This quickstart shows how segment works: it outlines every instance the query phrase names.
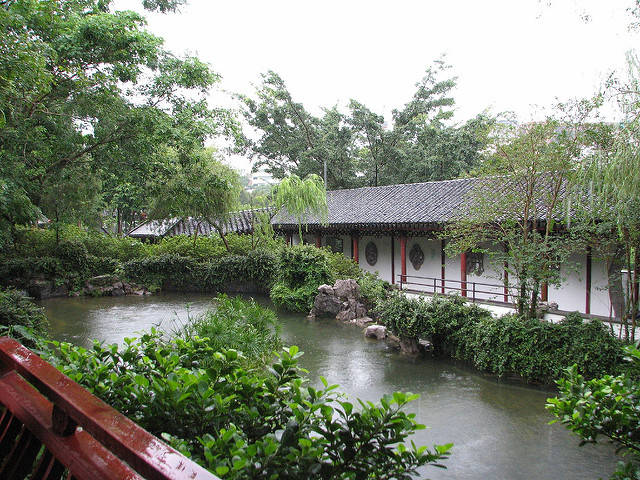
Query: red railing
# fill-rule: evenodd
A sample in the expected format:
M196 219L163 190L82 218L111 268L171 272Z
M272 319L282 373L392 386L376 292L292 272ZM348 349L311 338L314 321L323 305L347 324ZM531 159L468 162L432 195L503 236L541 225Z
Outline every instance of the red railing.
M96 397L13 339L0 337L0 478L21 480L30 475L30 479L128 479L216 480L217 477L184 456Z
M493 301L508 304L514 303L519 294L511 292L516 289L513 285L496 284L466 280L467 281L429 277L406 275L398 275L398 284L401 289L409 289L430 294L446 294L454 292L474 302L479 301ZM496 298L481 298L484 294Z

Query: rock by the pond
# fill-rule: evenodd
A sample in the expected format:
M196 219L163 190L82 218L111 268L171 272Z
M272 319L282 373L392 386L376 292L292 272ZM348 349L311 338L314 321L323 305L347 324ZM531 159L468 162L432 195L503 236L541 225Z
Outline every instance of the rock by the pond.
M30 282L27 288L28 295L38 300L40 300L55 297L64 297L69 295L69 290L66 285L56 285L52 280L36 279Z
M354 324L357 326L362 328L365 327L370 324L373 323L373 319L369 318L371 317L364 316L364 317L355 318L355 319L350 322Z
M339 298L338 298L332 294L328 294L321 292L316 296L314 303L314 307L312 313L313 316L334 316L340 312L342 308L342 303Z
M416 356L421 354L421 350L417 340L412 338L400 338L400 349L402 353L408 355L412 356Z
M125 295L125 293L123 289L121 288L113 288L112 292L111 290L111 295L115 297L117 297Z
M400 338L396 336L391 333L387 332L386 342L389 347L392 348L399 349L401 343Z
M344 280L337 280L333 288L336 296L342 299L346 299L350 300L360 298L360 288L356 281L352 279L346 279Z
M93 286L98 287L104 287L113 285L115 283L119 283L119 279L114 275L106 274L108 275L102 275L90 278L87 283Z
M386 327L381 325L368 325L364 331L365 337L370 338L374 338L378 340L382 340L386 338L387 333L386 332Z
M320 294L333 295L335 294L333 287L329 285L325 284L318 286L318 291Z

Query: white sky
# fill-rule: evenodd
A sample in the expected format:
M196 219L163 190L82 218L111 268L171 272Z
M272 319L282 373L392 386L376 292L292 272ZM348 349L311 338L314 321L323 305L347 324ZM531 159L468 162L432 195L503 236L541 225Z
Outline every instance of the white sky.
M522 121L536 118L537 107L550 108L556 100L592 96L611 72L625 69L625 53L639 45L640 34L626 29L632 18L626 11L633 0L398 0L394 2L371 0L325 0L321 1L287 0L191 0L179 13L164 15L146 13L150 31L164 38L168 49L177 54L195 53L223 77L221 87L227 91L251 94L262 73L270 69L280 74L295 99L317 114L321 107L340 106L355 98L377 112L386 114L407 102L415 91L415 85L431 62L444 53L458 79L458 86L454 94L457 106L456 120L463 121L488 108L494 113L513 110ZM140 9L138 0L117 0L116 8ZM223 103L220 93L211 96L215 104ZM237 167L247 168L247 163L237 158ZM586 23L581 16L586 13L592 18Z

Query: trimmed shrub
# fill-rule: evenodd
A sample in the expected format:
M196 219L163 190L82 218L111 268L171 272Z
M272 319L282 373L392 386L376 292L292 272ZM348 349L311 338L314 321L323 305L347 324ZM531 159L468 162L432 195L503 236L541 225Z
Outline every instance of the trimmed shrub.
M221 237L215 233L210 236L198 236L194 245L194 238L186 235L180 235L164 238L159 243L150 246L150 255L159 256L169 254L189 257L203 261L211 260L230 255L245 255L252 250L251 237L247 235L230 234L226 236L231 251L228 252Z
M10 336L15 338L26 346L32 348L39 348L42 339L46 337L48 332L48 321L44 313L44 309L38 306L29 299L16 290L12 289L0 290L0 336Z
M584 322L581 316L572 314L557 324L533 319L524 319L514 315L506 315L496 319L487 311L474 304L467 305L461 297L433 297L430 302L423 299L410 299L399 292L381 303L377 313L394 334L404 338L430 338L436 354L445 355L471 363L477 369L502 376L515 374L528 381L549 384L559 377L564 369L576 363L580 371L589 378L618 371L622 361L622 344L609 333L600 320Z
M277 257L269 252L259 251L252 251L245 255L236 255L224 257L210 262L199 262L192 258L175 255L164 255L126 262L122 267L127 278L140 284L165 288L170 290L187 291L214 292L223 291L230 286L242 283L252 282L259 291L267 291L273 284L277 270Z
M54 254L61 262L64 269L70 272L85 273L88 269L89 264L87 247L84 244L78 241L73 241L63 241L58 244L54 250Z

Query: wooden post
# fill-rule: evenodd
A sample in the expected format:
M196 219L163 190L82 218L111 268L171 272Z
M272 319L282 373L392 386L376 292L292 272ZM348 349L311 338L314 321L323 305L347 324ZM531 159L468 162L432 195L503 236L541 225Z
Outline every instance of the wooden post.
M547 282L543 282L541 285L541 301L546 302L548 301L548 284Z
M321 248L322 246L322 238L321 234L317 234L315 240L315 245L317 248Z
M585 313L590 315L591 299L591 295L592 273L592 260L591 247L587 247L586 268L586 284Z
M291 234L287 234L286 239L287 246L292 246L293 240L292 236Z
M401 283L405 283L406 281L406 245L407 239L405 235L401 235L400 238L401 261Z
M359 235L356 234L352 235L352 257L355 262L359 264L359 257L358 240L358 236Z
M392 284L395 284L395 244L394 246L395 240L394 235L391 235L391 270Z
M504 264L504 301L505 303L509 303L509 291L508 284L509 280L508 267L508 262L505 261Z
M445 245L445 241L443 238L441 241L441 293L445 295L445 266L446 262Z
M467 295L467 256L466 252L462 252L460 260L461 290L461 295L466 298Z

